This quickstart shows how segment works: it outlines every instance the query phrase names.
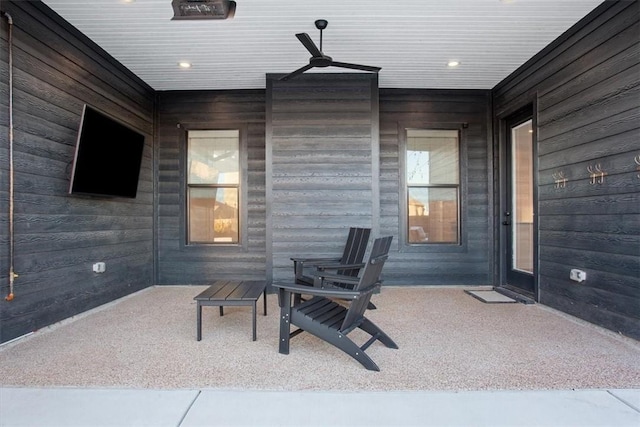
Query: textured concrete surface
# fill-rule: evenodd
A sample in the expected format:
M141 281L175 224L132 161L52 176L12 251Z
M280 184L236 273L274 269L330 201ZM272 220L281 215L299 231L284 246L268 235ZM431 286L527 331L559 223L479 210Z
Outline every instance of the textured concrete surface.
M246 307L228 307L221 318L216 307L203 308L203 340L196 341L196 306L193 299L204 287L158 287L150 289L0 348L3 370L0 385L30 387L57 387L183 389L220 388L224 389L369 391L444 390L626 389L640 387L640 346L637 341L626 339L539 305L482 303L460 289L386 288L374 300L379 309L369 311L369 317L395 340L400 347L397 351L376 343L367 350L382 372L371 372L339 350L308 334L302 334L292 339L290 355L278 354L279 313L275 294L268 297L268 316L258 315L258 341L251 342L251 311ZM356 342L364 342L365 337L355 332L351 335Z
M369 372L343 353L306 333L292 339L290 355L278 354L278 309L275 295L269 295L269 316L258 316L258 341L251 342L251 311L245 307L229 307L222 318L215 307L203 311L203 341L195 341L196 306L193 299L204 287L154 287L0 347L3 374L0 378L0 426L181 426L363 425L374 426L640 426L640 344L540 305L506 304L484 304L458 288L385 288L375 299L378 309L369 312L369 317L395 339L401 348L396 351L375 343L367 351L380 367L382 372Z
M216 307L203 308L203 340L196 342L196 306L193 299L204 287L158 287L141 292L83 316L0 348L3 371L0 386L181 389L222 388L226 389L371 391L446 390L626 389L640 387L640 346L637 341L623 338L538 305L482 303L460 289L386 288L374 299L379 309L369 311L369 317L395 340L401 348L394 350L377 343L367 350L382 372L371 372L339 350L308 334L302 334L292 339L290 355L278 354L279 313L275 294L268 297L268 316L258 315L258 341L251 342L251 311L246 307L228 307L221 318ZM364 342L366 337L355 332L351 334L356 342Z

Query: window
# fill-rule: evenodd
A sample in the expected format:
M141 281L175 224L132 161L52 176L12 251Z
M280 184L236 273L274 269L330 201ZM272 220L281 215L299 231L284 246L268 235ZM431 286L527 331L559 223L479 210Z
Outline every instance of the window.
M439 130L407 129L406 159L407 213L407 243L412 244L459 243L460 239L459 208L460 180L459 161L459 130Z
M239 237L240 163L240 145L239 130L190 130L187 135L187 207L188 215L187 238L189 244L207 243L238 244Z

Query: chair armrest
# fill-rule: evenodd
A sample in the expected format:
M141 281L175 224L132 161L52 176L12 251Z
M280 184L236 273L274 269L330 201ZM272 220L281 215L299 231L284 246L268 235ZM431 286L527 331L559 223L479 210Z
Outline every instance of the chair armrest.
M319 263L328 262L326 263L339 262L341 258L307 258L295 257L291 257L290 259L295 262L310 263L315 263L315 262Z
M354 291L337 288L321 288L309 287L292 284L272 284L273 288L277 288L282 292L287 292L295 294L300 293L317 296L321 296L329 298L354 299L362 295L373 291L381 285L378 282L360 291Z
M321 271L324 270L345 270L358 269L362 268L367 264L363 263L346 264L332 263L314 263L313 265L316 269Z
M303 271L306 263L310 263L312 264L316 262L332 263L336 263L340 261L340 258L305 258L293 257L289 258L294 262L294 273L296 278L300 278L304 275Z
M357 285L360 279L357 277L343 275L333 274L316 274L314 278L314 287L320 287L326 282L340 283L352 285Z

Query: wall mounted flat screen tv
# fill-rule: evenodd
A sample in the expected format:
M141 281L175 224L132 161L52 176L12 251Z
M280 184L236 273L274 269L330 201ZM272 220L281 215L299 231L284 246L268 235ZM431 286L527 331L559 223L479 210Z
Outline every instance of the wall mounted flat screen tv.
M69 193L100 196L134 198L136 197L145 136L95 108L85 105L83 111L76 147L70 184Z

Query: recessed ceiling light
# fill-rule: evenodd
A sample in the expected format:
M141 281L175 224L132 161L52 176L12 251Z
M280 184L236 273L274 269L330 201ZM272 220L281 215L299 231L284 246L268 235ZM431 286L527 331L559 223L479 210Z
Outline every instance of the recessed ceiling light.
M182 61L178 63L178 66L181 68L187 69L192 67L192 64L190 62L184 61Z
M447 67L454 68L460 65L460 62L455 60L452 60L447 63Z
M121 0L122 3L131 3L135 2L135 0Z

